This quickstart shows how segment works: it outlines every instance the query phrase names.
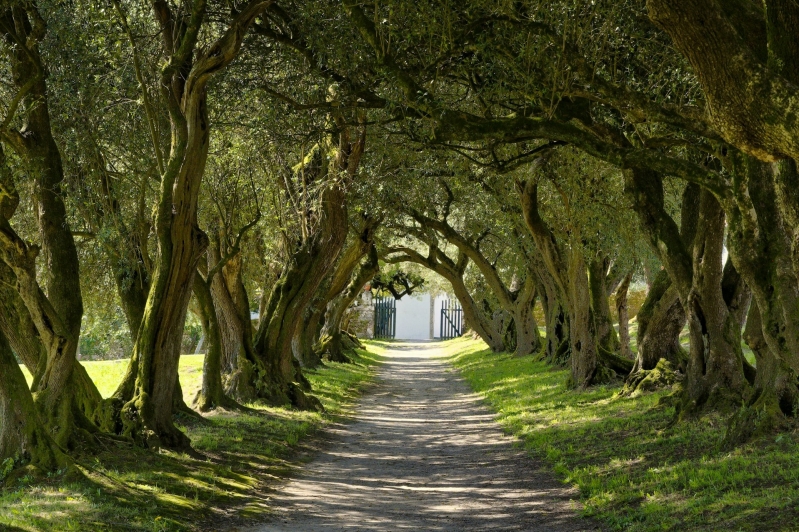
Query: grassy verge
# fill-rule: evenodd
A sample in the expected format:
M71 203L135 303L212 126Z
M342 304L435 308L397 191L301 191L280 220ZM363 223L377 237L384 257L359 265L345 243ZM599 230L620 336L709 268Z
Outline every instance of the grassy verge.
M731 451L723 451L719 445L725 429L725 419L713 416L672 426L673 409L656 408L661 392L632 399L616 399L617 386L604 386L581 392L565 389L567 372L527 358L513 358L509 355L490 353L480 341L457 339L449 342L450 358L475 391L483 395L505 429L518 437L530 453L549 462L564 482L578 486L586 514L597 518L613 530L750 531L799 531L799 433L794 432L751 443Z
M197 460L183 454L167 452L153 453L129 445L106 441L101 452L78 458L78 464L85 476L83 480L69 481L57 475L44 481L25 478L0 488L0 530L27 531L171 531L217 529L212 523L235 514L235 520L263 517L271 511L263 489L289 473L302 459L302 441L326 424L349 413L359 393L370 380L379 361L381 346L371 346L368 351L360 351L352 364L327 364L324 368L306 373L327 412L323 414L251 405L255 412L247 414L225 412L213 413L202 422L186 421L181 428L189 434L195 448L206 456L207 460ZM110 395L124 370L124 361L85 362L88 371L104 395ZM189 404L199 384L202 356L183 356L180 369L184 393ZM225 522L232 526L233 518Z

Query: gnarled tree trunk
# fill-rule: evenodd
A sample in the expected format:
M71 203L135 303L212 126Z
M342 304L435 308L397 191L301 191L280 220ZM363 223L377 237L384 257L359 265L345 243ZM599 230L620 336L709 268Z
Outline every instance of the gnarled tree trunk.
M68 450L79 433L97 431L90 418L99 402L100 396L91 380L84 378L76 359L77 348L83 312L77 251L68 223L60 186L64 178L61 156L52 134L47 93L46 68L39 53L38 45L47 30L34 2L2 10L0 14L8 22L3 27L3 37L12 44L11 69L13 81L25 113L25 133L7 128L0 131L3 142L12 147L24 162L32 178L41 248L28 244L17 235L10 222L20 201L3 151L0 147L0 254L15 276L17 291L37 331L45 356L35 367L33 388L35 403L44 424L50 429L57 444ZM37 281L36 258L40 252L48 274L45 278L46 294Z
M50 471L67 466L72 462L52 439L41 421L23 373L20 369L4 334L0 331L0 407L0 463L12 458L18 465L31 465L45 471Z
M710 192L702 191L701 195L698 228L693 247L693 277L691 289L685 300L691 342L681 409L681 414L695 412L707 406L724 408L738 407L747 391L748 385L743 373L743 356L741 350L741 326L745 312L735 312L735 308L730 308L742 297L739 292L744 289L741 281L736 282L727 294L722 292L723 270L721 260L724 237L725 216L720 204Z
M599 349L603 349L610 353L617 353L620 346L618 336L613 326L612 316L610 311L609 294L607 279L610 263L609 257L603 256L598 256L591 259L588 264L590 295L591 293L591 309L595 323L597 341Z
M367 258L353 277L345 290L328 304L326 318L321 335L321 339L318 351L324 356L335 362L348 362L343 342L342 324L347 310L361 293L366 283L373 279L379 270L379 263L377 249L372 243L367 253Z
M685 311L677 292L665 270L660 270L655 276L647 297L637 315L638 327L638 347L635 365L631 375L639 371L646 371L654 369L661 358L667 360L673 368L684 372L687 362L687 354L680 344L680 334L686 323Z
M180 24L168 5L162 2L154 3L155 16L160 26L167 63L162 70L161 87L164 99L168 104L172 134L171 152L162 177L155 224L158 248L150 290L131 362L135 365L136 377L133 396L122 408L123 433L148 446L155 447L188 448L190 443L186 435L174 426L172 419L180 346L187 308L199 260L208 245L208 239L197 224L197 203L208 151L209 125L206 103L206 85L211 76L223 69L237 57L243 39L250 25L269 5L269 0L251 0L235 13L230 26L220 38L200 51L196 50L198 36L206 14L204 2L193 4L190 25Z
M573 232L568 250L563 248L547 224L541 217L538 208L538 184L531 181L517 183L521 199L523 217L541 255L547 270L554 283L558 299L563 302L568 315L570 363L571 369L570 381L574 386L585 387L608 380L613 373L626 375L632 367L632 362L611 352L598 350L596 325L591 309L591 296L586 265L584 260L581 241L578 235ZM601 295L607 298L606 291Z
M311 236L293 256L283 275L272 290L265 314L259 326L254 345L256 355L263 367L257 369L257 380L253 383L258 396L274 404L290 404L303 408L320 408L318 401L305 395L302 389L306 385L293 355L292 344L299 322L296 317L302 315L340 252L346 237L347 219L345 195L339 184L334 182L324 190L321 200L323 216L319 232Z

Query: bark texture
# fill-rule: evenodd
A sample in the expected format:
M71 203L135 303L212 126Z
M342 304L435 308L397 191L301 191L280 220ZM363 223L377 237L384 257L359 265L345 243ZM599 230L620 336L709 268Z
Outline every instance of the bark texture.
M274 404L290 404L303 408L320 408L318 401L305 395L302 388L307 386L293 355L292 344L299 322L295 317L302 315L337 257L346 238L347 224L346 205L344 193L339 184L333 183L324 191L321 199L324 221L319 232L308 239L293 256L284 273L273 289L264 315L255 338L255 351L263 366L263 374L258 375L255 383L256 395Z
M17 466L30 465L43 471L52 471L68 465L72 462L50 437L40 419L24 376L17 363L5 335L0 332L0 407L0 465L10 458Z
M10 224L19 203L19 197L2 148L0 155L0 256L16 277L16 289L38 334L45 356L36 366L33 387L36 407L43 422L51 432L57 444L66 449L85 439L75 437L97 429L89 419L101 399L95 386L79 368L76 358L78 340L83 312L77 251L67 220L66 209L61 194L61 184L64 178L61 156L52 133L47 94L46 67L39 52L39 44L47 29L34 2L5 9L0 13L4 20L2 37L11 44L10 62L13 82L25 120L25 131L18 131L5 124L0 132L3 142L12 148L24 163L32 179L38 226L41 245L34 245L22 240ZM36 261L40 254L46 273L44 290L37 280Z
M568 247L561 244L547 224L541 217L538 208L538 184L532 181L516 183L520 195L524 220L540 252L547 270L554 282L557 296L568 313L571 375L570 381L574 386L583 387L607 381L615 374L626 375L632 367L632 362L615 353L599 349L596 324L591 309L591 294L587 269L582 248L582 243L577 232L573 230ZM602 283L602 296L607 306L607 293Z
M774 161L785 156L799 158L799 91L789 67L795 67L797 44L794 34L799 18L799 8L792 2L781 0L764 2L765 11L748 2L721 2L714 0L647 0L647 7L650 19L670 35L679 51L688 58L697 74L707 101L708 112L715 127L726 140L743 151L763 161ZM770 67L778 58L785 65L782 71Z
M122 406L122 433L149 447L189 448L190 443L187 437L173 425L172 416L181 336L198 263L208 244L208 238L197 224L197 203L208 151L209 130L206 87L210 78L228 65L238 56L243 39L250 25L271 3L267 0L251 0L235 13L231 23L220 38L201 50L196 50L199 33L206 17L205 2L193 2L188 24L176 24L177 17L165 1L153 2L154 15L160 27L166 64L161 71L161 92L169 110L172 139L171 151L162 176L155 223L158 247L147 303L135 344L132 362L137 367L133 397Z
M366 259L355 273L344 291L328 303L324 325L321 334L320 342L316 348L320 355L336 362L347 362L344 332L342 331L345 314L355 300L362 292L364 287L379 271L379 263L377 250L374 244L370 244Z

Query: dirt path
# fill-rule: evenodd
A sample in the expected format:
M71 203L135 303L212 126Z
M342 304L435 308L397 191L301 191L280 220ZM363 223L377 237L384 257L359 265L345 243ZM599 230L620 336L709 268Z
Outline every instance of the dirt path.
M568 532L598 529L594 523L577 517L572 499L577 495L555 480L551 474L513 445L513 440L504 435L489 411L441 357L435 343L402 343L392 349L380 371L376 387L360 401L355 422L334 429L330 444L297 477L279 488L270 503L280 513L270 522L248 530L253 532L358 530L387 531L523 530Z

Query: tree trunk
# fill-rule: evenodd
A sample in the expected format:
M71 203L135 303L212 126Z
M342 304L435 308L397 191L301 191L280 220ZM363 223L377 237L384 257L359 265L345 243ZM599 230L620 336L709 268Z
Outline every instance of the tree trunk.
M327 303L323 298L314 298L309 306L303 314L303 318L292 342L292 350L295 358L303 369L312 369L318 367L322 362L321 357L315 347L320 337L320 333L322 329L322 323L325 313L325 307ZM327 286L323 286L321 291L327 292Z
M251 339L244 336L244 324L235 299L236 285L242 274L242 255L238 253L226 262L220 271L216 272L210 283L210 290L213 306L220 331L221 353L220 369L223 374L230 374L236 368L239 355L245 343L250 343ZM219 247L219 241L215 241L208 249L208 271L212 270L222 259Z
M309 237L293 256L283 275L272 290L266 312L259 326L255 341L255 352L263 368L259 373L255 387L258 396L273 404L289 404L302 408L322 408L318 401L305 395L300 387L307 386L293 355L292 344L299 322L296 317L302 315L339 254L346 238L347 230L347 216L345 195L339 184L331 184L323 191L321 200L322 208L322 220L319 232Z
M449 225L446 219L442 220L431 218L413 210L411 216L421 225L437 232L471 260L480 271L487 284L498 301L503 313L513 320L513 333L517 338L513 348L517 356L523 356L538 351L541 347L540 337L532 310L536 295L535 278L537 274L533 268L533 263L528 260L528 270L526 275L530 282L521 297L505 285L496 268L482 253L476 243L465 238ZM503 342L503 347L508 348L507 342ZM509 326L509 320L503 324Z
M755 302L750 309L744 337L755 354L757 363L753 392L746 404L732 419L726 437L727 443L731 445L784 426L786 416L797 415L791 403L797 399L797 353L799 349L799 302L795 296L799 287L795 271L793 230L783 222L784 208L778 206L781 200L779 168L761 163L750 157L743 156L733 161L732 170L741 191L729 205L729 231L728 242L730 257L752 290Z
M743 358L740 348L740 307L742 291L736 282L726 301L722 289L723 271L721 262L724 234L724 212L716 198L705 189L697 194L696 185L689 185L683 195L682 229L678 229L676 224L664 208L662 179L657 173L636 169L625 173L625 192L631 200L654 251L659 255L685 309L689 324L690 352L686 370L687 376L678 407L681 416L696 413L705 408L729 408L740 404L748 386L743 371Z
M13 354L5 335L0 332L0 403L0 465L7 459L12 459L18 465L30 465L43 471L53 471L68 465L72 462L51 438L40 419L24 376Z
M240 402L251 402L257 398L252 392L251 384L254 377L251 373L258 364L253 343L254 336L252 324L250 317L249 298L243 280L241 268L237 268L235 276L227 276L227 282L234 302L241 327L242 342L235 361L232 372L224 379L226 395Z
M46 68L39 55L38 44L45 34L46 29L34 3L3 12L13 24L3 29L18 34L5 36L15 42L11 71L14 85L20 91L27 90L22 101L25 114L25 132L2 130L3 140L10 144L24 162L33 179L33 188L41 247L30 246L17 235L10 223L18 205L19 198L6 163L4 151L0 150L0 182L2 208L0 234L3 260L13 270L19 294L35 326L46 354L45 361L37 365L34 381L34 399L43 423L51 430L56 443L67 450L81 428L93 432L97 430L86 414L94 410L100 397L93 383L74 371L77 365L76 354L83 312L77 251L68 223L60 186L64 178L61 156L52 134L47 94ZM40 250L46 272L46 297L37 280L36 260Z
M570 335L568 317L565 305L559 298L559 293L555 284L547 271L539 275L542 287L539 291L546 320L546 335L545 358L549 363L564 367L570 361Z
M515 295L513 302L513 322L515 329L516 344L514 356L519 357L534 354L541 350L542 345L538 328L534 314L534 308L537 292L536 280L533 272L528 272L520 290Z
M591 299L587 272L582 253L577 247L579 242L572 249L569 255L568 276L568 285L571 344L571 379L574 386L584 388L596 383L606 382L610 376L600 370L597 340L597 332L591 310Z
M320 344L318 349L319 353L334 362L348 362L343 343L342 323L347 310L361 293L365 284L371 280L379 271L379 263L377 250L373 243L369 247L366 259L352 279L344 292L330 302L327 307L326 320L322 330Z
M268 1L251 0L234 13L230 26L219 39L197 50L197 36L205 16L204 8L191 16L197 16L196 25L178 25L168 5L160 4L153 10L161 30L167 62L161 73L161 89L169 110L172 138L170 156L162 177L155 223L158 251L145 311L134 347L133 361L137 364L133 397L122 408L123 433L150 447L188 448L190 443L186 435L175 427L172 420L175 385L178 379L178 365L184 322L198 263L208 244L208 238L198 226L197 217L198 198L208 153L209 123L206 102L206 86L211 76L222 70L238 56L242 42L250 25L268 6Z
M223 350L222 335L211 291L207 283L198 272L194 279L194 294L199 306L201 322L208 348L203 363L202 385L193 401L195 407L202 412L208 411L220 406L229 407L237 406L234 401L227 398L224 392L222 380ZM221 276L221 272L217 272L217 276Z
M632 272L629 272L623 279L617 288L615 301L619 326L619 341L620 345L619 352L622 357L630 359L634 359L630 344L629 326L628 305L628 291L632 276Z
M564 302L568 317L571 369L570 384L583 388L595 383L607 382L614 374L626 375L632 367L632 362L609 351L598 350L596 325L591 308L591 294L587 272L582 249L582 242L578 235L577 230L573 229L568 250L563 249L547 224L541 217L538 208L538 184L531 182L518 182L517 187L521 197L522 211L527 226L540 252L547 270L554 283L558 299ZM607 296L604 291L602 295L607 305Z
M744 335L744 339L755 355L757 371L753 386L754 389L744 408L734 414L729 424L724 443L729 447L745 442L753 437L770 434L773 430L786 427L786 417L796 416L796 410L799 403L799 380L796 373L774 354L763 333L765 329L758 304L751 304Z
M686 322L685 311L677 292L665 270L660 270L654 277L651 288L637 316L638 326L638 349L633 373L640 371L646 371L654 369L660 359L666 359L674 368L684 372L687 364L687 354L680 344L680 334Z
M708 191L701 192L698 229L693 248L693 283L685 302L688 311L691 345L680 415L694 413L706 407L717 408L739 407L747 391L748 385L744 376L740 337L741 320L730 309L722 291L723 270L721 260L724 237L725 216L720 204Z
M767 36L742 26L740 22L761 18L764 11L740 11L747 2L718 2L711 0L647 0L649 18L671 36L678 50L688 58L698 78L707 102L708 114L715 128L725 140L742 151L763 161L775 161L787 155L795 159L799 157L799 94L796 88L796 46L793 36L799 16L799 10L793 2L767 2ZM761 52L767 49L768 58Z
M613 326L612 316L610 311L609 296L607 284L607 277L610 266L610 260L602 255L594 258L588 263L589 284L591 299L591 310L594 318L598 348L616 354L619 350L619 339Z
M173 393L177 376L180 347L187 308L199 259L207 246L208 240L197 224L197 197L204 170L208 147L207 116L204 90L194 96L186 110L187 132L192 132L185 139L185 156L170 164L173 173L163 178L156 222L159 246L155 269L146 307L134 348L134 357L137 367L133 396L123 407L123 433L150 447L189 448L189 440L172 422Z

